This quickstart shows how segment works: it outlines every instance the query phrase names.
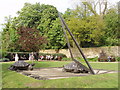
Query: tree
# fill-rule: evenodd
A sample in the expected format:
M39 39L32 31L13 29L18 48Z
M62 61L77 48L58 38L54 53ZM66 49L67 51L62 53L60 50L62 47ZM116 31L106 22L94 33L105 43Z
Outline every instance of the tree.
M39 30L39 31L41 35L46 37L49 43L47 44L46 48L48 49L52 48L50 49L59 49L60 47L61 45L61 47L64 46L63 39L62 35L60 34L63 34L61 30L60 23L58 20L59 16L58 18L58 13L57 9L53 6L51 5L47 5L41 4L41 5L38 3L35 4L25 3L24 7L21 9L22 10L18 12L18 17L16 17L14 21L15 21L17 27L23 26L31 28L35 28L35 29Z
M80 46L85 47L96 46L100 45L101 42L100 42L103 35L104 35L104 31L102 31L104 28L104 24L101 22L100 22L99 18L94 16L89 16L91 17L88 17L85 19L74 18L74 17L72 18L68 21L67 22L68 26L74 35L80 45Z
M45 35L46 36L52 26L53 26L52 23L53 22L57 19L55 18L58 18L58 12L56 8L55 7L51 5L47 5L41 4L41 5L38 3L35 4L25 3L24 7L20 10L22 11L18 11L18 18L17 16L15 20L16 22L16 26L21 27L19 26L23 26L31 28L35 28L40 31L41 35Z
M17 42L17 43L19 46L21 51L37 52L39 51L39 49L43 48L44 44L48 43L46 42L46 38L41 36L38 30L30 28L24 27L22 27L16 30L19 32L17 32L19 36L19 38Z
M8 20L5 24L4 22L5 26L5 29L4 27L3 33L7 33L5 32L8 31L9 39L13 43L10 45L11 44L7 45L10 46L8 51L20 51L20 47L16 43L18 39L18 35L17 30L19 27L23 27L32 28L38 30L40 35L44 37L46 37L47 41L49 42L46 47L48 49L52 48L53 49L58 49L61 47L59 46L64 47L64 37L62 37L63 35L60 23L58 19L59 18L58 16L58 12L56 8L54 6L50 5L46 5L38 3L35 4L25 3L24 7L19 11L17 12L18 16L13 18L12 18L10 22ZM4 34L3 36L5 36ZM5 45L6 47L6 44Z
M118 38L119 37L118 32L118 28L119 24L118 19L118 12L116 8L114 7L113 6L108 8L109 5L108 4L107 0L97 0L97 1L90 2L92 1L87 2L83 2L79 5L77 5L75 9L71 10L67 10L67 13L65 13L65 18L68 25L71 30L81 46L85 47L94 46L114 45L119 45ZM99 12L97 11L95 10L99 10ZM68 16L67 18L67 14L69 14Z
M83 7L79 6L78 5L75 9L71 10L68 11L71 11L70 16L67 17L66 21L68 25L68 26L74 35L80 45L80 46L84 47L97 46L101 45L101 41L104 34L104 31L102 31L106 28L105 27L103 20L102 21L99 15L97 15L91 14L91 13L88 8L84 9ZM71 39L70 41L72 46L74 47L74 42L73 44ZM66 13L65 15L67 15Z
M51 45L48 45L48 48L54 49L58 49L58 50L65 47L66 44L63 31L61 25L60 19L56 19L52 24L53 24L53 26L49 32L48 33L48 39L49 43L47 43Z
M105 36L104 37L106 41L106 45L119 45L118 38L118 28L119 24L118 19L118 10L115 6L114 8L111 8L109 9L104 17L104 20L106 24Z
M4 27L2 33L1 31L2 37L2 49L3 53L5 51L17 51L18 49L17 50L17 45L14 43L17 41L18 37L16 31L15 26L13 26L13 17L12 19L10 15L9 17L5 17L6 23L3 24Z
M107 0L93 0L93 1L89 1L89 2L82 2L86 6L87 9L90 10L95 16L100 15L103 18L104 15L104 16L107 10L108 4ZM96 10L98 10L96 11ZM97 11L99 11L97 12Z

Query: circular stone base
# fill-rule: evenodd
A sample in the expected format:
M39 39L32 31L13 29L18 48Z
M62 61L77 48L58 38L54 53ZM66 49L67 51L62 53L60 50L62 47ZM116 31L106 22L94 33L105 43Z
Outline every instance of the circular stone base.
M64 68L60 67L56 67L58 68L54 67L55 68L52 67L48 68L36 68L31 71L22 71L18 72L20 73L27 76L40 80L44 80L55 79L67 78L72 77L77 77L91 75L93 74L87 73L78 73L64 72L61 70ZM113 73L117 73L117 71L110 70L96 69L94 71L96 75L98 74Z

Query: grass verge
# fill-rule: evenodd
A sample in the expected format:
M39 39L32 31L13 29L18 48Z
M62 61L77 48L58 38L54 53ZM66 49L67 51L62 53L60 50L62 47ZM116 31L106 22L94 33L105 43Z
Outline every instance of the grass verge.
M3 81L2 86L3 84L3 88L118 88L118 75L117 73L109 74L93 75L81 77L74 77L62 79L50 80L36 80L20 74L13 71L8 70L8 67L13 63L2 63L2 70L3 78L2 76ZM36 69L38 67L61 67L66 64L71 62L65 61L44 61L39 62L33 62L37 65L35 65ZM114 70L118 70L118 64L116 63L91 63L91 66L95 69L101 69Z

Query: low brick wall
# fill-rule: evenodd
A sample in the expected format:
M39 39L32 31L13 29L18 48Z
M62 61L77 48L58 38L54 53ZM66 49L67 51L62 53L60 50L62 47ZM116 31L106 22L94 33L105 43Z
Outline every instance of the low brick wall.
M115 56L116 58L116 56L119 57L120 57L120 51L119 53L120 47L120 46L112 46L110 47L101 47L87 48L81 48L83 52L87 58L93 58L99 56L99 53L103 50L108 56L111 55ZM72 50L74 57L81 57L81 55L78 50L77 48L72 48ZM64 54L68 57L70 57L70 54L68 49L61 49L60 48L59 53L63 53ZM56 53L56 50L51 49L49 50L40 50L40 53Z

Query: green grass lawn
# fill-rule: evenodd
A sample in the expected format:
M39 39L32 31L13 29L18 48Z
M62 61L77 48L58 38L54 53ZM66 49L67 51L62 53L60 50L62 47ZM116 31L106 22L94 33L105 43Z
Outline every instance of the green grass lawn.
M117 73L107 74L94 75L79 77L74 77L62 79L50 80L36 80L32 78L30 78L24 75L22 75L13 71L8 70L8 67L13 63L3 63L2 66L2 70L3 88L118 88L118 75ZM36 64L35 67L61 67L66 64L71 62L69 61L42 61L40 62L33 62ZM118 70L118 64L116 63L99 63L95 62L97 63L91 63L91 66L95 69L101 69L114 70Z

